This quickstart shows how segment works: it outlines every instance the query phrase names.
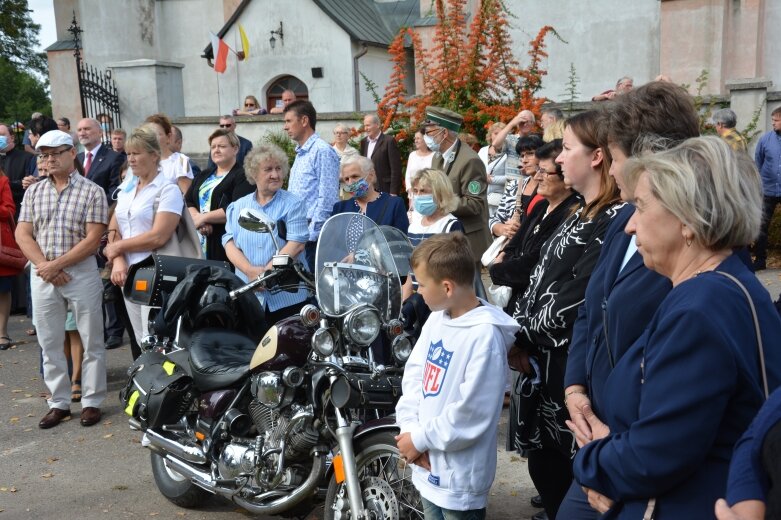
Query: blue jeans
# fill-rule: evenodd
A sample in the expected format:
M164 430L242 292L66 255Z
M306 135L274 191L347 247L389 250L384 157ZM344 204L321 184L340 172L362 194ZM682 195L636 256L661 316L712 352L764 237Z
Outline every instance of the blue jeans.
M436 505L421 497L424 510L424 516L425 520L484 520L486 517L486 508L473 510L461 511L446 509Z

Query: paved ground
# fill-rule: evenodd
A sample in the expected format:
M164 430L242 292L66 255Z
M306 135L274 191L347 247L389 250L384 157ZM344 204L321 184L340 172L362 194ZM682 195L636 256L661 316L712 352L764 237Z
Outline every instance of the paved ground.
M223 499L215 498L205 507L198 510L185 510L171 504L159 494L154 484L149 463L149 451L139 445L141 435L130 430L117 398L131 357L128 345L107 353L109 392L102 423L89 428L82 427L77 420L81 405L72 405L73 419L49 430L40 430L36 424L47 411L45 386L38 371L39 347L34 337L27 337L23 331L30 326L28 319L12 316L9 335L19 342L18 346L0 353L0 491L0 520L5 518L17 520L72 519L178 518L219 520L237 519L252 516ZM533 489L527 473L525 460L499 449L500 466L490 500L489 519L527 519L536 511L528 505ZM505 416L497 445L503 447Z
M140 434L130 431L116 395L124 382L124 372L131 359L128 345L108 352L109 398L104 408L104 420L94 427L84 428L74 419L50 430L40 430L36 425L48 409L43 396L46 390L38 371L39 349L34 337L25 337L24 330L29 327L29 320L14 315L11 320L10 333L19 346L0 353L0 509L0 519L70 519L143 518L236 519L251 516L224 500L216 498L200 510L184 510L169 503L158 493L152 480L148 451L140 447ZM534 491L528 476L525 460L503 450L506 416L498 438L499 467L489 504L489 518L499 520L528 518L536 511L528 505ZM760 273L759 277L775 298L781 290L781 270L772 269ZM75 404L72 409L77 418L80 406Z

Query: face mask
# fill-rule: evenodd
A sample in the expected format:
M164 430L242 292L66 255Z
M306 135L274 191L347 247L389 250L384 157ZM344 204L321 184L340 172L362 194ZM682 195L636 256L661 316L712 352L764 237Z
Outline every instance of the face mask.
M109 124L107 123L101 123L100 126L103 131L106 132L109 130Z
M414 207L417 212L425 216L429 216L436 212L437 206L433 199L433 195L419 195L414 197Z
M369 190L370 186L367 180L364 178L345 186L344 190L349 193L353 194L354 198L361 198L365 196Z
M440 149L440 144L442 143L437 143L433 137L428 135L429 134L424 134L423 136L425 144L429 149L430 150L434 152L438 152Z
M5 149L8 145L8 138L5 136L0 136L0 151Z

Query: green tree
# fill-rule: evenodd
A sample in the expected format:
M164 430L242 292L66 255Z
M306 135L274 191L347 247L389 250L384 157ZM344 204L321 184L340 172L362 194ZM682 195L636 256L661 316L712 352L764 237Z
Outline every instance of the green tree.
M34 51L39 44L38 35L41 27L32 21L27 0L0 0L0 46L0 56L6 59L20 70L30 69L43 75L47 75L45 56Z
M51 103L46 89L43 83L34 75L18 69L15 65L4 57L0 57L0 82L3 92L0 96L0 120L5 122L26 121L30 114L37 111L51 116Z
M0 97L0 120L8 122L25 121L29 118L31 113L36 111L51 115L51 104L48 93L48 73L45 54L34 51L39 45L38 35L41 27L32 21L27 0L0 0L0 75L0 83L2 90Z

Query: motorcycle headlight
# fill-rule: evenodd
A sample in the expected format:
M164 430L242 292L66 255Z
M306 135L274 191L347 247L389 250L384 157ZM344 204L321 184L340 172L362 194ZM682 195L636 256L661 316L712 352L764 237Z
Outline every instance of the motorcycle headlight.
M314 351L319 355L323 357L327 357L333 354L336 342L334 336L328 328L319 328L314 334L311 341Z
M381 329L381 321L377 312L372 309L364 308L353 312L348 315L345 320L345 328L348 338L353 342L359 345L365 346L370 344L378 335Z
M412 352L412 344L408 335L405 333L394 338L391 346L393 358L396 360L399 365L405 364Z
M272 372L262 372L253 376L252 386L251 391L255 398L264 405L270 408L275 408L281 406L285 391L285 387L279 374Z

